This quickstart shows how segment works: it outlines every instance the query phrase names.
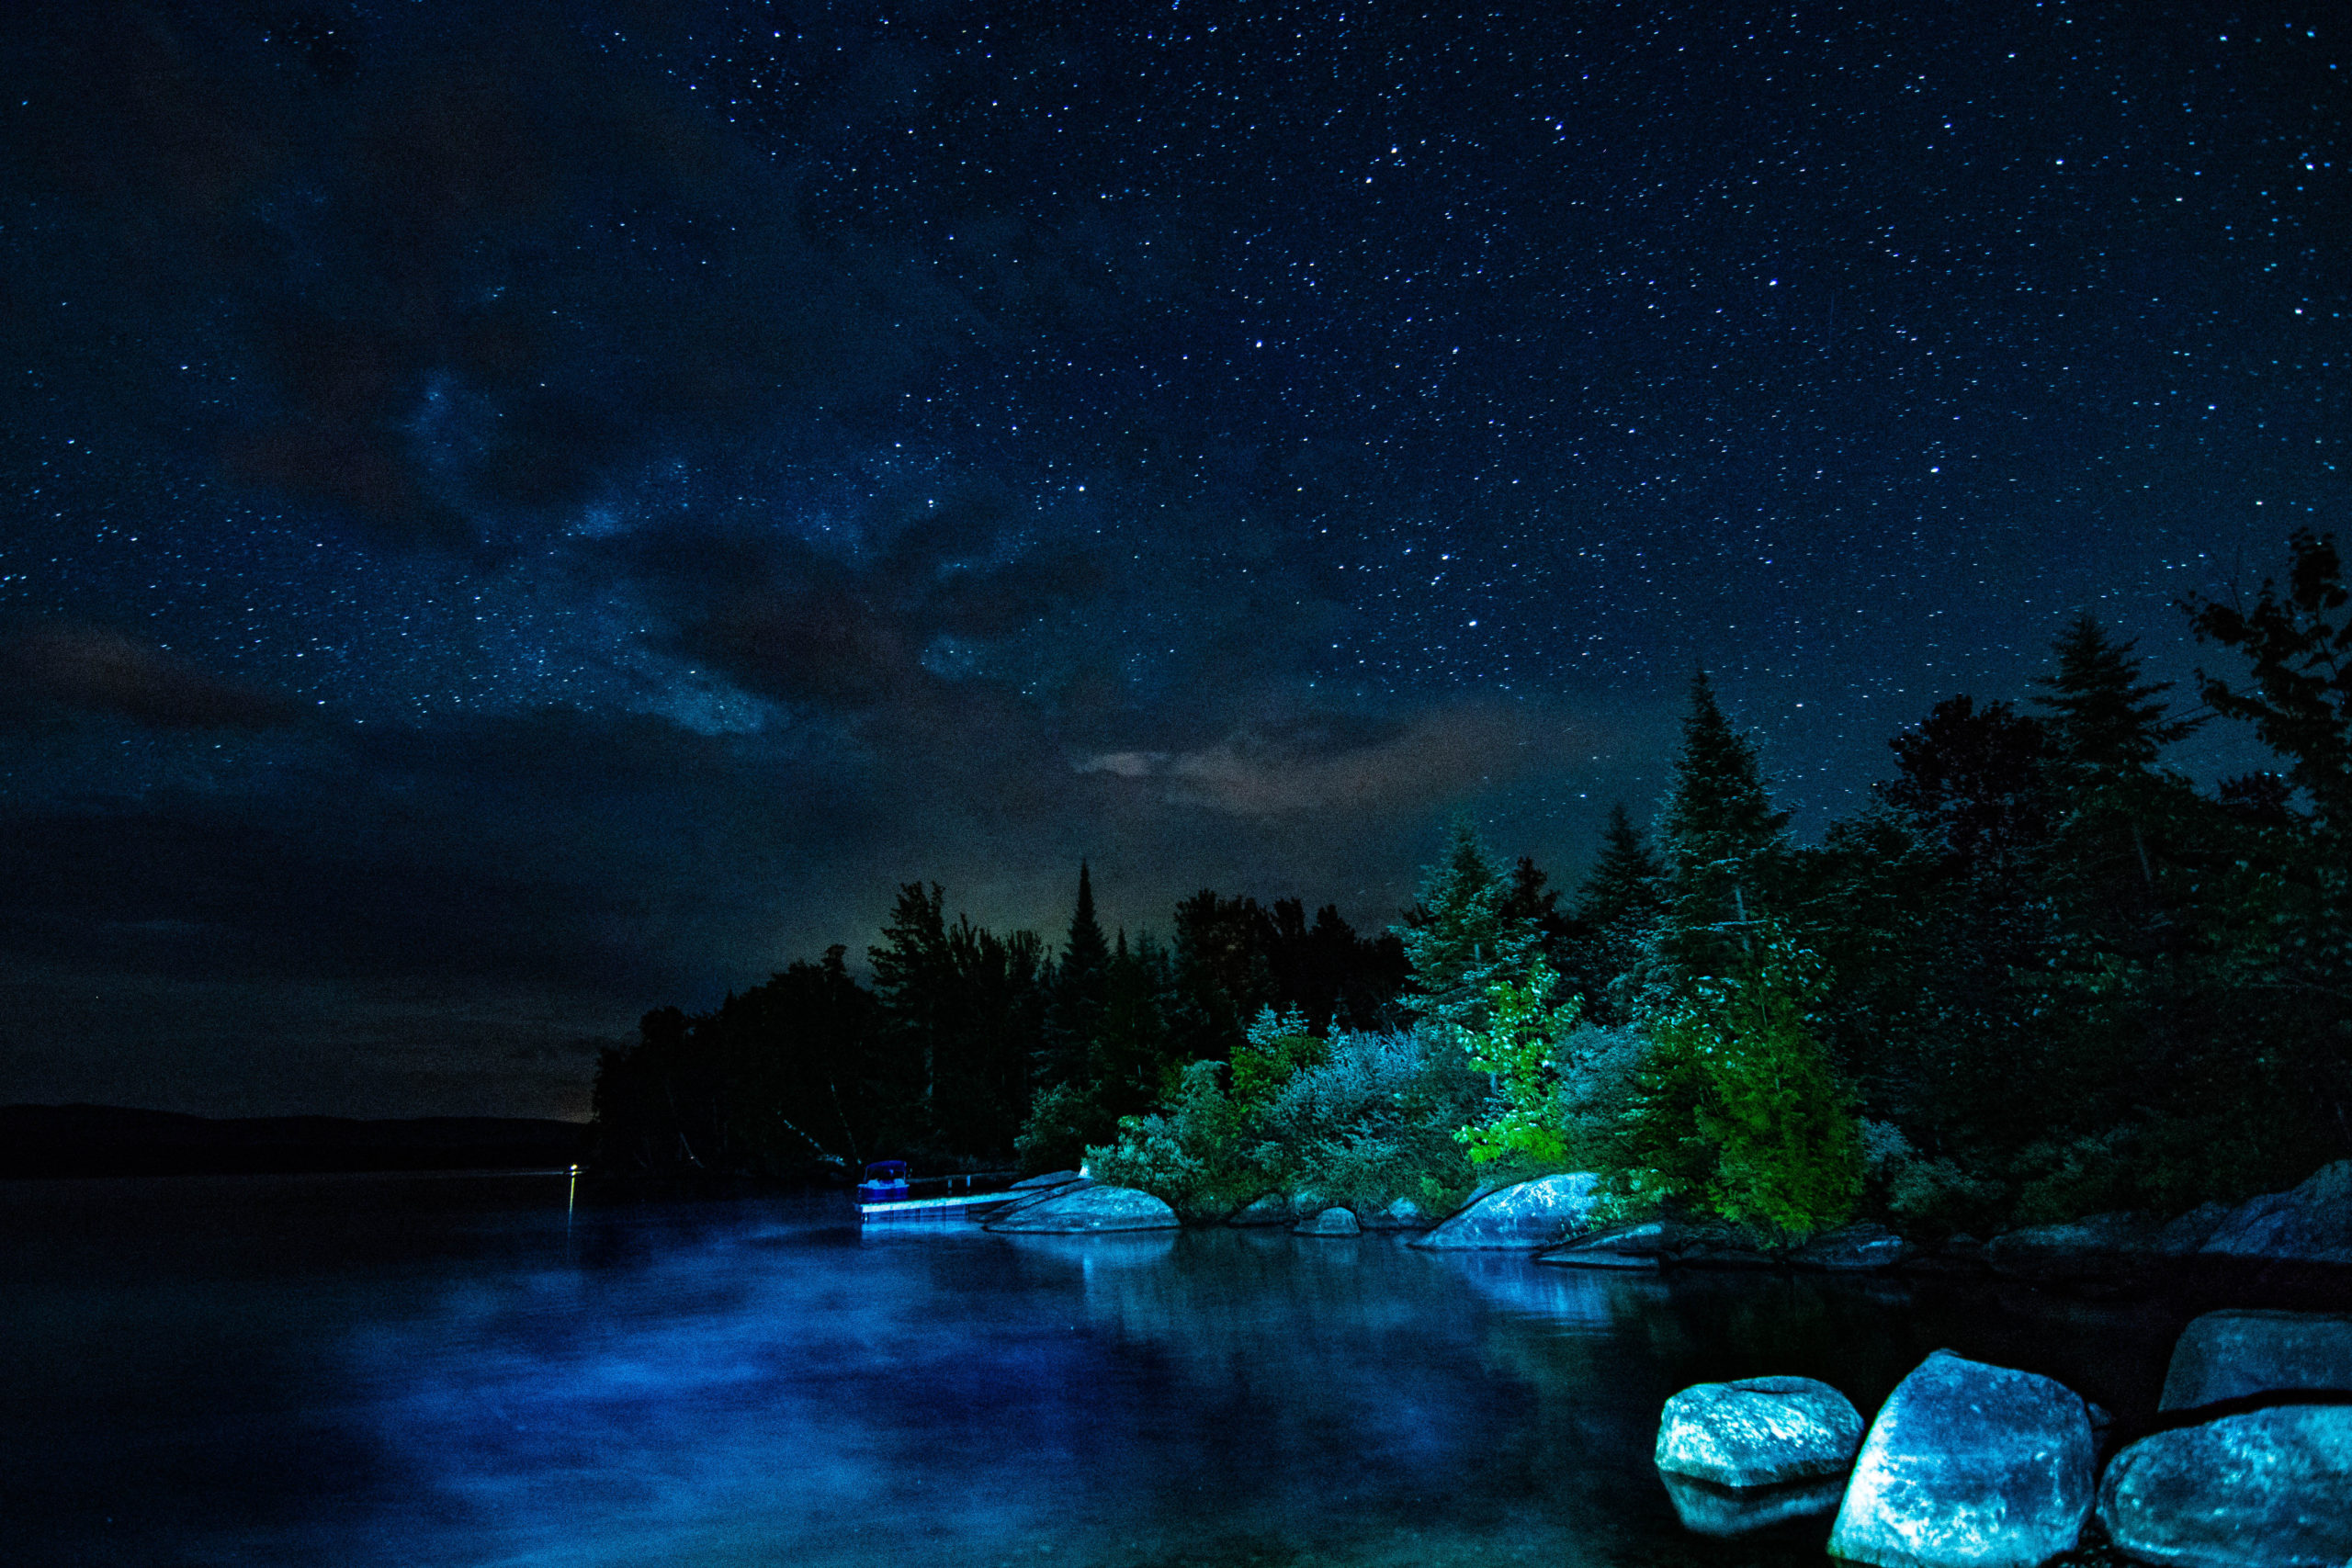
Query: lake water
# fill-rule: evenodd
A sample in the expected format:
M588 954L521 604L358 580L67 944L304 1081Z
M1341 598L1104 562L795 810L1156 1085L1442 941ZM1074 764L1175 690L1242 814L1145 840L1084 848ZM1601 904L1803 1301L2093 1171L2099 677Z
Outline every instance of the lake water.
M399 1176L0 1182L0 1562L39 1564L955 1565L1136 1568L1149 1564L1679 1564L1818 1562L1826 1526L1760 1543L1712 1543L1680 1531L1648 1457L1662 1400L1690 1382L1775 1372L1824 1377L1869 1413L1908 1369L1936 1347L2057 1375L2129 1419L2152 1405L2180 1312L1972 1286L1728 1274L1644 1278L1538 1267L1517 1256L1428 1254L1389 1237L1331 1240L1232 1230L1064 1240L933 1226L863 1234L841 1194L567 1210L563 1176Z

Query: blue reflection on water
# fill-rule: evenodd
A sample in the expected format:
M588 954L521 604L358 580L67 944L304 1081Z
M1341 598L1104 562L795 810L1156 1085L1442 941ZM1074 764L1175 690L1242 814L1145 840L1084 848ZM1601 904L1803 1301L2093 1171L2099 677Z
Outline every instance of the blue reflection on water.
M2096 1310L2053 1319L1925 1309L1897 1288L1778 1277L1654 1278L1541 1268L1522 1257L1420 1253L1380 1235L1342 1242L1231 1230L1094 1237L994 1236L963 1226L860 1233L840 1198L581 1211L567 1236L560 1178L478 1183L70 1184L0 1194L27 1281L5 1318L11 1362L32 1370L0 1399L14 1470L0 1477L0 1507L31 1544L10 1562L538 1564L1272 1564L1724 1562L1724 1548L1681 1533L1648 1460L1660 1402L1690 1381L1773 1371L1828 1377L1866 1409L1938 1342L2018 1365L2064 1342L2137 1343ZM1743 1546L1736 1562L1818 1560L1819 1535Z

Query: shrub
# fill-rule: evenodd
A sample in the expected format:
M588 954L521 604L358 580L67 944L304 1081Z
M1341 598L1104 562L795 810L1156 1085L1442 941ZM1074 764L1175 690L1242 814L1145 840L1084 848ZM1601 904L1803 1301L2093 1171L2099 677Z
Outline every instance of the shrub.
M1456 1134L1474 1161L1483 1165L1507 1156L1539 1170L1559 1168L1567 1152L1567 1108L1562 1055L1581 1008L1578 998L1552 999L1558 977L1540 955L1531 960L1524 983L1503 979L1489 986L1484 1026L1455 1031L1474 1067L1489 1075L1493 1090L1491 1113L1485 1121L1462 1127Z
M1814 1034L1806 1014L1826 984L1814 955L1769 929L1749 960L1733 976L1698 978L1680 1002L1647 1025L1652 1052L1637 1074L1625 1122L1619 1190L1642 1197L1700 1202L1734 1223L1797 1239L1851 1217L1861 1193L1862 1149L1849 1095Z

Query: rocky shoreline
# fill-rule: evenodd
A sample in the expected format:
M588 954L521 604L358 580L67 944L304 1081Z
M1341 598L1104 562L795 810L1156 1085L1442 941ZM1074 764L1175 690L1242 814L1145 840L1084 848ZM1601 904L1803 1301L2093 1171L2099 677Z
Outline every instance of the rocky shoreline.
M1538 1265L1650 1271L1679 1269L1777 1269L1859 1274L1884 1273L1998 1278L2096 1294L2130 1292L2183 1280L2262 1277L2324 1282L2340 1277L2352 1292L2352 1160L2326 1167L2290 1191L2260 1195L2234 1207L2212 1204L2171 1219L2132 1213L2098 1214L2072 1224L2011 1230L1984 1242L1963 1235L1926 1246L1867 1222L1820 1234L1797 1246L1777 1246L1731 1226L1668 1219L1605 1224L1598 1178L1587 1172L1548 1176L1482 1191L1453 1214L1433 1219L1408 1199L1362 1213L1307 1193L1261 1195L1217 1223L1240 1227L1285 1225L1304 1235L1346 1235L1376 1231L1414 1233L1408 1245L1435 1250L1524 1251ZM989 1230L1063 1233L1175 1228L1181 1222L1172 1208L1151 1194L1094 1182L1077 1171L1063 1171L1018 1183L1019 1198L986 1219Z
M2011 1568L2125 1562L2193 1568L2341 1568L2352 1560L2352 1312L2294 1312L2234 1304L2197 1316L2177 1337L2155 1417L2117 1450L2114 1419L2052 1378L1938 1351L1912 1371L1868 1423L1841 1392L1815 1379L1767 1376L1684 1389L1663 1408L1655 1457L1659 1475L1686 1529L1721 1538L1829 1519L1831 1556L1894 1568ZM2293 1190L2169 1218L2120 1213L1924 1247L1876 1224L1856 1224L1780 1247L1729 1227L1664 1219L1607 1224L1598 1179L1588 1172L1549 1176L1486 1191L1434 1224L1406 1201L1363 1214L1309 1194L1265 1194L1217 1222L1233 1227L1286 1225L1299 1236L1347 1238L1373 1230L1405 1231L1417 1249L1521 1253L1537 1266L1644 1271L1735 1269L1984 1279L2103 1296L2190 1284L2222 1301L2290 1291L2352 1309L2352 1160L2328 1166ZM1176 1212L1157 1197L1062 1172L1021 1183L1020 1196L984 1222L990 1231L1061 1235L1177 1228Z

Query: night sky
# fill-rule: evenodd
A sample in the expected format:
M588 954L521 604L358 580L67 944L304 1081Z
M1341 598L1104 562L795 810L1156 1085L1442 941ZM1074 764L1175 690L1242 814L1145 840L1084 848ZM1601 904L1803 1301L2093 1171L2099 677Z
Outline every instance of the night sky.
M665 1001L702 1007L836 941L861 959L901 881L936 878L978 921L1059 931L1082 855L1111 921L1158 926L1195 888L1334 902L1362 928L1391 921L1457 808L1572 886L1611 800L1645 818L1666 784L1687 681L1703 664L1804 834L1864 804L1893 733L1949 694L2021 698L2067 617L2088 608L2177 679L2200 660L2174 601L2280 570L2290 528L2341 526L2352 281L2346 35L2335 8L2109 5L1409 7L1391 5L268 5L20 8L0 26L0 1101L89 1100L218 1113L583 1113L595 1048ZM2217 725L2175 759L2199 778L2258 760Z

